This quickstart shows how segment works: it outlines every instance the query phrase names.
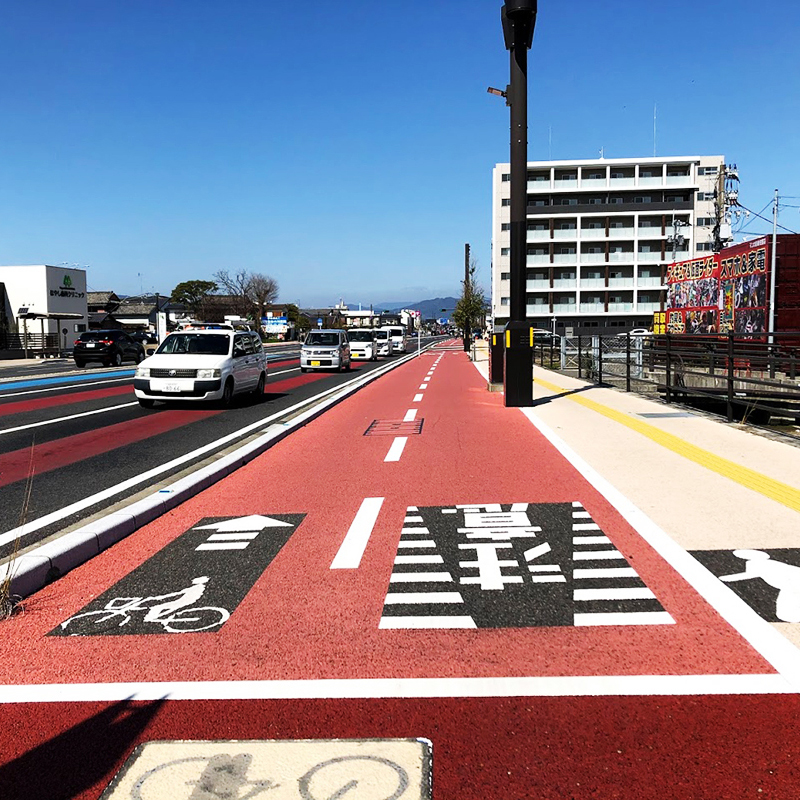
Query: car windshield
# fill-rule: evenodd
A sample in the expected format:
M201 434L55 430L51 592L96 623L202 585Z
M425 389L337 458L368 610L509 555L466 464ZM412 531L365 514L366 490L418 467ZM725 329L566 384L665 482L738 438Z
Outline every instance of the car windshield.
M376 338L379 339L385 340L389 338L389 334L388 331L383 330L379 330L375 332Z
M305 342L306 345L323 346L337 346L339 343L339 334L331 332L310 332Z
M92 332L85 332L80 335L80 341L97 341L106 340L114 338L115 334L109 331L94 331Z
M221 356L229 354L231 337L226 335L187 333L173 333L168 336L157 350L157 354L192 354L215 355Z
M373 339L373 335L371 331L349 331L348 337L351 342L371 342Z

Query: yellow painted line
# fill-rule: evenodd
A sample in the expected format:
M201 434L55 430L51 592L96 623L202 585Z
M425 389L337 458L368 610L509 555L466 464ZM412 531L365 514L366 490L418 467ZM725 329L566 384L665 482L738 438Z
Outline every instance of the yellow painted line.
M694 445L677 436L590 399L576 395L569 395L568 399L596 412L641 434L667 449L696 463L705 468L757 492L795 511L800 512L800 489L781 482L721 457ZM537 377L534 382L544 388L554 392L563 392L567 389L545 381Z
M510 331L506 329L505 334L506 349L510 349Z

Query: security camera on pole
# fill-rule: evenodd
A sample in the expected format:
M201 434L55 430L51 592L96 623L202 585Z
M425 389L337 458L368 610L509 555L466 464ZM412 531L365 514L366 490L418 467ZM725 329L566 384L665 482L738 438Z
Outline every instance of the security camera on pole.
M527 53L532 44L537 12L537 0L506 0L501 10L502 25L506 48L510 51L510 83L506 91L507 103L510 107L510 317L505 329L504 397L506 407L531 406L533 401L532 356L532 325L527 321L526 270L527 147Z

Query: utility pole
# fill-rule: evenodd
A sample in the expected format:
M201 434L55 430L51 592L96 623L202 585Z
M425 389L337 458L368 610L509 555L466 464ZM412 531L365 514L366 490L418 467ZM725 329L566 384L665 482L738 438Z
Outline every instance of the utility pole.
M465 271L464 276L464 285L463 296L466 302L465 307L470 300L469 294L470 284L469 264L470 260L470 247L469 243L465 243L464 248L464 254L465 262L464 267ZM468 325L471 329L471 320L464 320L463 342L464 351L468 353L470 346L471 330L468 330Z
M769 302L768 345L774 344L775 323L776 317L775 311L776 281L777 229L777 225L779 198L777 187L774 192L773 209L773 227L771 251L770 284Z
M506 407L532 406L533 394L531 325L527 320L526 260L527 174L527 54L532 44L537 12L537 0L506 0L501 10L501 19L506 49L510 51L510 83L506 91L507 103L510 107L510 315L505 331L504 398Z

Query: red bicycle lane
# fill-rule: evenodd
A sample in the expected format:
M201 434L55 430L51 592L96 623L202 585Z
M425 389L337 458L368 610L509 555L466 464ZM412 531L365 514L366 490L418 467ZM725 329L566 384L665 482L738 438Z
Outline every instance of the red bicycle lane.
M5 775L15 780L48 762L31 797L59 796L49 775L59 776L75 797L95 797L136 742L164 738L284 738L424 736L433 740L436 798L533 797L697 797L786 796L796 781L796 697L469 697L469 692L499 694L498 683L459 685L458 680L537 677L576 679L609 676L715 676L773 673L773 669L628 526L613 507L560 458L520 414L507 412L485 389L461 354L447 353L428 376L437 357L424 356L374 384L282 442L264 456L30 599L25 616L12 619L0 648L4 684L67 684L61 693L72 700L134 695L153 681L179 681L150 693L231 698L158 703L62 702L7 704L2 711L15 732ZM406 520L462 505L521 504L571 505L577 501L635 570L675 623L649 626L555 626L432 630L380 628ZM306 515L218 631L181 634L47 636L69 618L199 524L253 515ZM364 498L385 498L358 567L331 569ZM400 424L414 407L423 432L409 435L398 461L386 462L394 435L363 435L375 421ZM51 769L71 753L94 751L97 766L86 770ZM178 589L195 578L175 561L165 565ZM214 687L190 681L235 682Z
M0 655L14 654L13 662L0 659L2 683L14 683L24 673L27 683L175 681L452 678L770 674L776 671L623 520L617 511L564 460L519 413L511 413L485 389L470 364L458 353L424 356L371 385L271 449L266 454L28 600L26 614L8 622L9 637L0 644ZM572 624L569 614L550 625L545 617L526 624L507 624L509 584L483 592L477 610L484 622L475 629L395 629L387 598L399 573L397 562L407 560L401 535L417 514L431 516L466 504L498 505L527 504L531 515L541 506L545 519L566 514L572 524L562 537L574 540L572 527L594 527L585 532L609 539L604 557L636 575L636 593L654 596L658 624ZM147 597L184 590L201 577L210 577L207 589L240 564L252 561L253 548L210 550L201 570L186 552L159 566L159 553L188 536L237 537L212 527L221 519L253 516L298 515L289 539L265 556L221 627L184 636L166 636L160 624L112 625L113 636L81 627L81 635L46 635L102 597L122 596ZM330 568L365 498L384 498L358 568ZM408 435L399 461L385 461L396 436L364 435L377 422L402 423L413 407L422 433ZM131 568L152 560L148 575L171 572L157 589Z

